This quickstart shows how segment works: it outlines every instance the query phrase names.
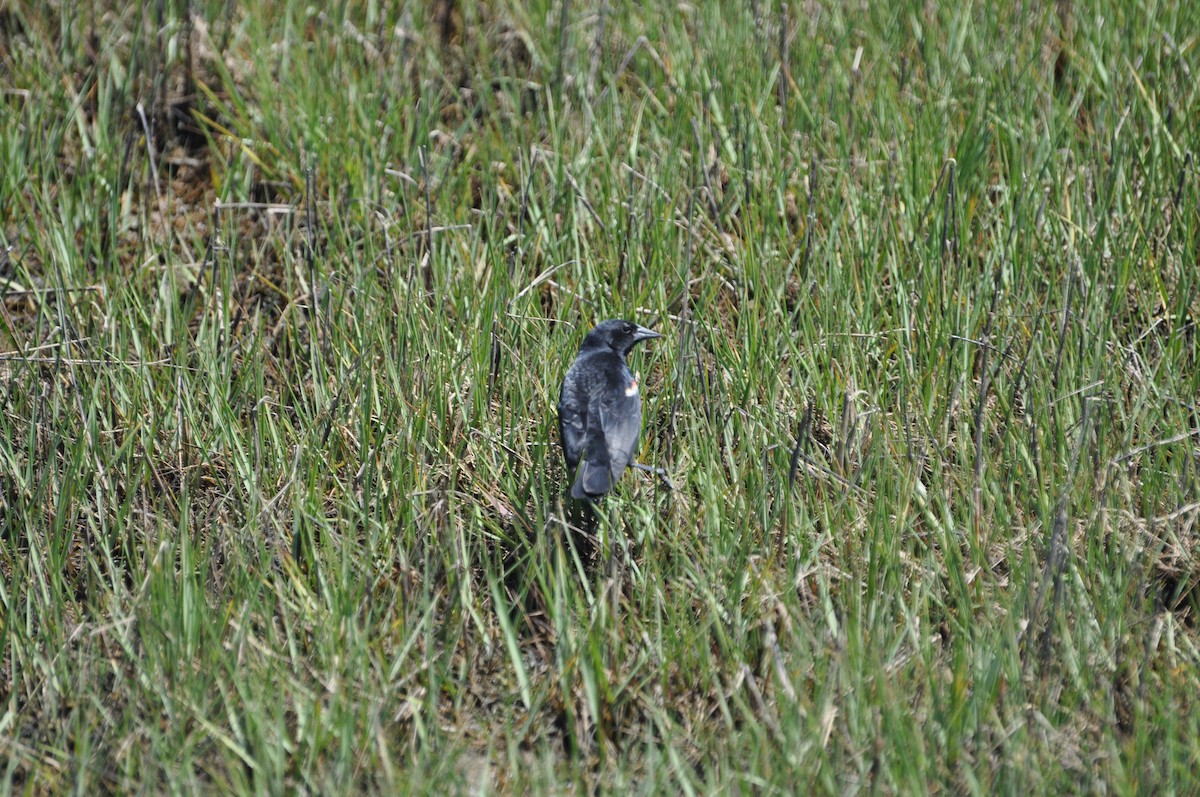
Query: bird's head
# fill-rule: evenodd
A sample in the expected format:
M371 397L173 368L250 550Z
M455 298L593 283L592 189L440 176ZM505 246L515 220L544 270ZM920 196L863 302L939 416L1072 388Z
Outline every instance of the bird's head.
M603 322L594 328L584 339L582 349L597 348L610 348L622 356L626 356L636 344L644 340L662 337L658 333L632 322L619 319L611 319Z

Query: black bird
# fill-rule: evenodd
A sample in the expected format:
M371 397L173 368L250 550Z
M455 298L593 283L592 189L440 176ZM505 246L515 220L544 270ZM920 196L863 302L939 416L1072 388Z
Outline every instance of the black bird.
M638 381L626 363L626 356L639 341L662 337L659 333L628 321L614 319L602 322L585 337L578 355L563 380L558 408L560 435L568 472L574 471L575 477L570 492L571 498L594 500L610 490L633 459L641 426L641 403Z

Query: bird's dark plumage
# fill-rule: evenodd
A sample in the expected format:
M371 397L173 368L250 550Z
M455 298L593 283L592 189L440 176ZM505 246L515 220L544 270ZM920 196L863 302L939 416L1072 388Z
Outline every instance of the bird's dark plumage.
M570 496L576 499L595 499L609 491L634 457L641 424L641 401L638 382L626 363L626 357L638 342L662 336L629 321L615 319L602 322L585 337L578 356L564 378L558 407L560 435L568 471L575 474Z

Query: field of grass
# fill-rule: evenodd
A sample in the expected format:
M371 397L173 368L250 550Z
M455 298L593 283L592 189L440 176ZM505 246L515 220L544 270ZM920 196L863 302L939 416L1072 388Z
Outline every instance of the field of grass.
M240 4L221 0L68 3L2 0L0 37L0 790L33 794L104 793L1196 794L1200 789L1200 167L1200 4L1181 2L664 3L548 0ZM564 501L554 406L560 381L587 329L614 315L653 325L666 336L634 352L646 402L641 460L666 469L674 486L628 471L587 536Z

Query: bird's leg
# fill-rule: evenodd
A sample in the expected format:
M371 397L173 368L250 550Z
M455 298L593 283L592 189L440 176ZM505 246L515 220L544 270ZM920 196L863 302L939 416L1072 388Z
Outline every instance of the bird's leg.
M634 461L629 466L639 470L657 475L663 482L668 489L674 491L675 488L664 469L648 465Z

